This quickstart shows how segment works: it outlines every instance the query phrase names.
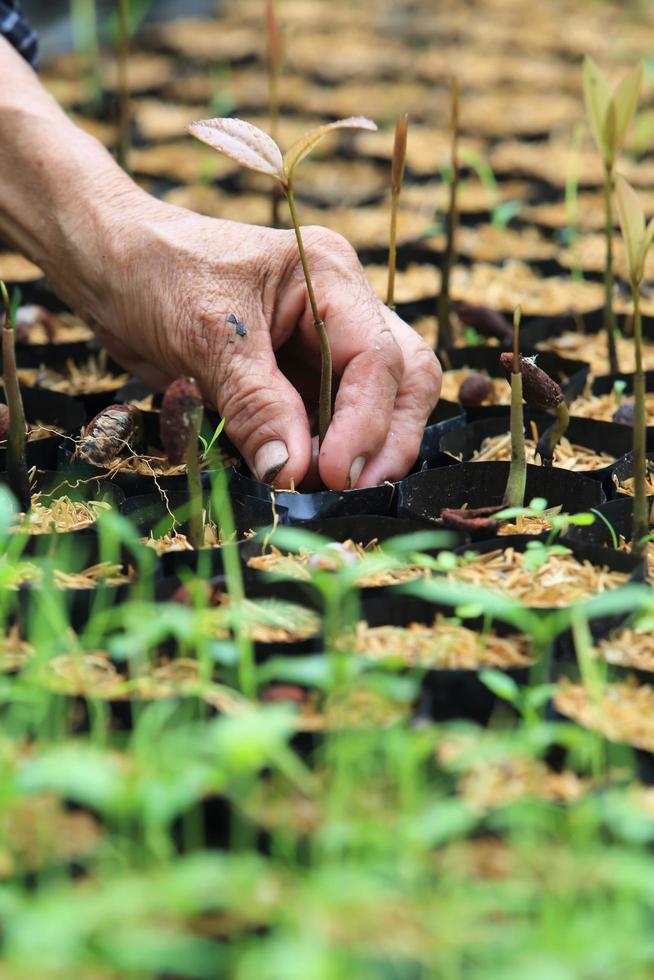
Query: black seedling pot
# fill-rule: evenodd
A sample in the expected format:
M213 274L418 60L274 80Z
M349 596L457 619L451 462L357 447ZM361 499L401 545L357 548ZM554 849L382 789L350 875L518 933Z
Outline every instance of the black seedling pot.
M59 466L71 477L81 480L92 478L100 479L105 474L106 482L110 482L121 489L127 497L138 496L159 492L163 494L185 494L187 486L187 478L185 474L166 476L152 476L139 473L133 470L119 469L113 472L111 467L104 468L95 466L74 456L73 444L63 444L58 451ZM202 473L205 482L206 473Z
M100 584L96 589L72 589L55 590L55 596L60 600L67 621L73 630L80 632L84 629L92 615L98 612L115 608L127 600L129 596L130 585L109 586ZM34 594L39 590L27 584L16 591L15 596L9 603L9 610L12 620L16 622L24 633L28 631L35 612L38 608L38 597ZM87 535L93 542L93 536ZM86 566L92 562L85 562ZM33 601L37 598L37 604Z
M425 671L416 708L416 717L429 719L434 722L446 722L456 720L469 720L485 726L501 701L481 680L479 674L481 669L411 668ZM403 627L416 623L431 625L439 612L451 617L453 610L410 595L383 596L385 597L366 596L363 600L361 618L371 626L389 625ZM519 684L525 684L529 682L530 667L510 669L504 672ZM513 628L499 622L493 624L493 630L500 635L509 637L517 633ZM465 622L469 628L483 629L481 620ZM514 715L514 710L503 702L501 706ZM393 658L392 652L389 648L389 661Z
M609 492L609 497L621 497L625 496L633 502L633 496L623 493L620 489L620 484L633 476L633 453L629 452L611 467L609 482L607 485ZM654 472L654 452L651 452L646 455L646 471L648 475Z
M572 540L587 544L616 548L618 540L622 537L629 542L632 531L633 497L624 495L615 498L592 509L597 517L593 525L581 527L571 526L562 538L566 541Z
M300 493L282 490L278 491L232 468L230 479L230 496L253 497L270 502L274 499L276 508L279 505L286 510L284 523L293 523L300 521L365 514L372 514L380 516L392 515L394 510L397 484L385 484L371 488L336 491L326 490L308 493Z
M141 535L146 536L155 530L158 535L168 533L174 525L173 514L180 532L187 533L188 509L188 495L184 492L167 494L167 503L159 493L130 497L121 505L121 513L130 519ZM196 571L199 567L213 575L223 574L223 559L220 547L202 549L201 555L194 551L172 551L162 554L159 558L160 572L165 576L177 576L184 570ZM247 532L272 524L273 516L271 504L257 498L236 497L231 500L237 536L240 540ZM206 500L206 509L209 516L211 512L210 501ZM279 507L278 516L284 517L284 509Z
M506 462L487 462L479 463L465 462L459 464L426 471L408 477L398 485L397 516L436 522L443 508L478 507L502 505L510 464ZM598 481L557 468L545 468L528 464L525 498L525 504L537 497L545 498L551 507L560 506L567 512L573 513L588 510L603 502L605 498L601 485Z
M444 400L440 400L427 420L419 453L419 461L425 461L430 465L438 464L439 454L439 445L441 437L446 433L457 429L466 424L466 414L460 405Z
M68 360L78 363L84 362L93 351L92 341L55 342L43 344L16 343L16 360L18 368L34 368L44 364L54 368L65 365Z
M565 539L564 545L571 551L574 558L581 562L587 561L596 566L606 566L611 571L626 573L629 582L643 581L646 575L645 562L637 560L628 553L596 545L583 543L576 540ZM509 547L518 552L524 552L534 539L533 535L511 535L476 542L470 546L463 546L455 550L456 554L463 555L467 553L482 554L498 550L503 550ZM535 612L546 613L554 610L547 607L533 607Z
M569 331L580 332L579 322L583 323L583 331L589 334L597 334L603 327L603 307L581 313L577 318L571 314L537 317L525 322L520 331L521 347L523 353L536 348L538 344L545 340L559 336ZM647 316L642 316L643 335L649 339L654 339L654 318ZM624 331L627 318L624 314L616 314L617 328Z
M68 436L77 436L85 420L85 413L82 405L71 397L61 393L35 389L21 386L21 391L26 419L30 423L42 422L47 425L51 424L64 430ZM26 459L28 468L35 467L40 470L51 470L56 467L58 450L66 436L54 433L46 438L26 442ZM1 443L0 448L0 470L6 470L6 443ZM0 400L5 401L4 389L0 389Z
M424 522L406 519L388 518L363 515L359 517L333 518L295 523L294 527L321 535L335 542L343 542L350 540L365 545L375 540L382 542L399 535L408 535L433 528ZM269 573L246 566L249 560L260 555L264 543L276 544L271 528L266 528L259 534L243 541L240 545L240 554L245 566L244 572L248 582L262 583L256 587L264 587L274 580ZM447 531L448 539L441 547L419 548L420 552L434 557L443 550L451 550L464 542L464 536L453 531ZM393 585L363 586L360 591L362 595L385 595L394 593L397 587ZM288 584L294 588L300 586L305 591L314 595L320 594L312 582L298 580L297 584L289 579Z
M583 393L590 367L585 361L564 358L553 352L543 352L538 354L537 365L559 384L567 401L570 402ZM500 365L499 359L503 348L484 345L477 345L468 347L448 348L443 357L443 364L453 369L468 368L488 374L491 378L505 378L506 376ZM466 409L469 418L474 419L477 409ZM504 406L489 406L492 408Z
M52 493L54 497L67 496L75 500L106 500L117 511L125 499L122 490L102 480L93 480L76 486L74 481L66 482L66 476L57 472L45 471L38 474L35 486L37 491ZM79 548L88 536L97 534L93 524L85 528L73 531L38 534L26 534L19 531L12 532L12 541L22 540L24 545L22 552L24 556L55 555L60 548ZM0 473L0 483L7 484L7 473Z
M246 595L249 600L266 599L290 603L305 607L322 616L322 602L318 594L309 589L302 588L300 584L284 581L270 582L251 577L246 579ZM273 655L304 655L324 650L324 638L321 627L314 637L286 642L275 640L270 642L256 641L254 647L256 659L260 662ZM181 585L178 576L164 577L156 583L155 597L158 602L169 602ZM227 585L223 574L211 578L211 585L220 592L227 594Z
M629 450L633 441L631 429L616 423L600 422L583 418L571 418L565 437L572 443L597 452L605 452L620 460ZM456 461L460 459L467 462L481 446L485 439L501 435L510 432L510 410L506 409L503 413L483 420L478 420L443 436L440 445L441 452ZM531 422L534 422L540 436L553 424L553 417L545 413L525 412L525 436L531 437ZM617 463L613 462L601 468L570 471L604 484L610 483L611 473Z

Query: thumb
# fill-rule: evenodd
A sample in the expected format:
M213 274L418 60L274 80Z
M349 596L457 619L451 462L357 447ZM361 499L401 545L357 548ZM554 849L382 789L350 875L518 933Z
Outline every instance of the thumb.
M225 423L225 431L244 458L256 478L279 487L297 486L303 479L311 464L311 440L309 423L303 402L299 394L279 370L271 345L268 329L264 327L259 331L251 331L251 350L227 347L221 359L217 404Z

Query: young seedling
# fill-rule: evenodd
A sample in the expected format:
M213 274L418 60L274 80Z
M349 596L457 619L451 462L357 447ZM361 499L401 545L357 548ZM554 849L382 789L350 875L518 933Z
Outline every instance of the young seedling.
M266 17L267 28L266 33L266 61L268 81L268 94L271 138L278 144L279 114L279 80L282 68L283 54L283 37L276 14L275 5L275 0L267 0ZM279 183L273 183L271 199L272 207L272 227L278 227L280 223L279 211L280 195Z
M646 483L645 381L642 357L642 327L640 307L640 285L642 281L647 253L654 239L654 217L646 226L644 212L636 193L622 175L616 175L616 193L621 229L627 255L627 262L634 309L634 332L635 366L634 380L633 447L634 499L632 529L632 553L642 558L646 550L646 538L649 532Z
M319 338L321 358L321 375L319 405L319 441L323 442L331 420L332 358L327 331L319 312L299 223L293 188L293 178L298 165L324 137L333 131L344 128L376 130L376 124L363 117L351 117L324 125L305 134L283 156L277 143L266 133L243 120L232 118L217 118L195 122L188 127L189 133L206 144L234 159L243 166L271 177L277 182L286 197L294 229L314 323Z
M451 273L456 253L456 234L458 223L457 200L459 177L458 139L459 135L459 86L457 77L453 75L451 86L451 158L450 191L446 235L446 246L442 269L441 287L437 303L438 331L438 345L443 348L451 346L454 340L451 318L449 285Z
M556 411L556 422L546 430L540 438L536 447L536 454L540 456L543 465L551 465L554 451L558 443L567 430L569 423L569 411L560 386L545 372L536 366L534 358L520 358L520 367L524 400L529 407L539 411ZM512 354L500 354L500 362L508 378L513 368Z
M391 310L395 310L395 284L396 262L397 218L400 194L403 180L406 160L408 125L408 114L404 113L397 120L395 129L393 154L391 174L391 210L389 244L388 275L386 304Z
M118 163L129 173L130 135L130 103L128 70L129 48L129 6L130 0L117 0L118 23L117 28L117 56L118 120L119 136L117 152Z
M85 81L88 86L88 102L89 106L97 107L100 102L102 90L98 36L98 27L95 0L70 0L70 9L71 23L74 43L82 69L86 77Z
M612 194L617 156L624 144L627 131L636 111L642 81L643 69L642 63L638 63L611 94L605 77L594 60L586 55L583 67L583 86L586 111L594 139L602 158L604 170L604 194L606 255L604 279L605 299L603 324L607 337L610 372L616 374L619 370L615 338L616 325L613 307L613 223Z
M0 291L3 307L2 345L3 375L6 401L9 414L7 433L8 442L7 453L7 470L9 487L16 497L23 512L30 511L31 497L26 459L26 424L22 398L17 376L15 350L15 342L12 307L5 283L0 280Z
M172 465L186 464L189 501L189 540L194 549L200 549L204 542L203 501L199 456L199 444L203 413L203 401L195 379L182 377L169 384L162 401L160 419L160 433L162 444Z
M526 465L524 423L522 402L523 392L522 384L521 361L519 346L519 332L521 317L521 308L517 307L514 314L513 327L513 355L504 355L512 358L510 379L511 387L510 425L511 431L511 457L509 473L503 501L505 507L523 507L527 472Z

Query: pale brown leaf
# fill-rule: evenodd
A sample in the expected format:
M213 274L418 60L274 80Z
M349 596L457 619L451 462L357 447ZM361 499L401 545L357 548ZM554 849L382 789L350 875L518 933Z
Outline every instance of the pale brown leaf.
M196 138L233 159L245 167L280 180L284 180L284 164L281 152L275 141L263 131L243 120L232 118L213 118L192 123L188 128L188 132Z
M284 157L284 171L287 179L291 178L295 168L300 161L306 157L320 140L331 132L339 129L350 128L373 130L377 129L376 123L364 117L348 117L348 118L329 123L307 133L296 142L287 152Z

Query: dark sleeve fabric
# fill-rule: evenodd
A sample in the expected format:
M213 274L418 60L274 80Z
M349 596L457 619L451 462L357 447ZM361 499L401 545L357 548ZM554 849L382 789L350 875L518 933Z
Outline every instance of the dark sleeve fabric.
M36 67L38 55L38 39L36 33L31 27L21 11L20 0L0 0L0 34L6 37L9 41L32 65Z

